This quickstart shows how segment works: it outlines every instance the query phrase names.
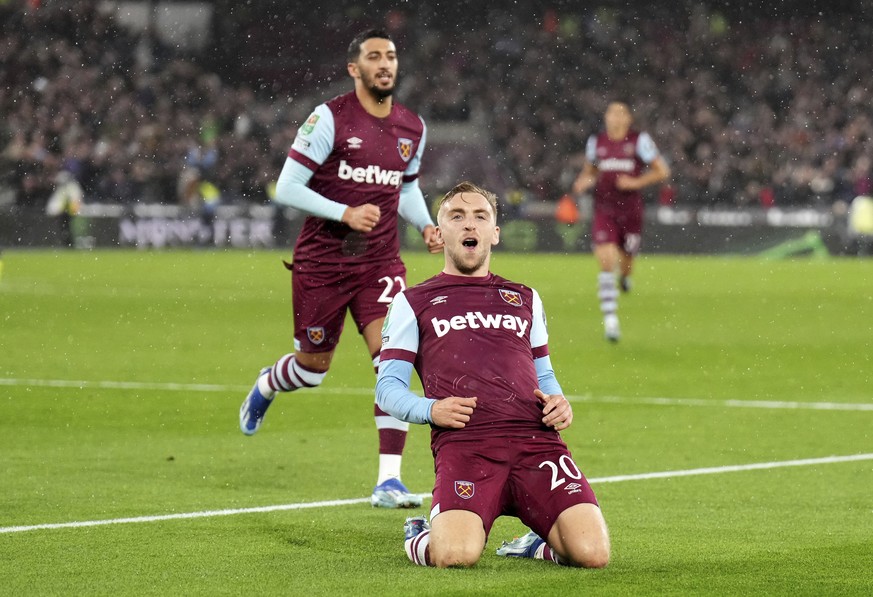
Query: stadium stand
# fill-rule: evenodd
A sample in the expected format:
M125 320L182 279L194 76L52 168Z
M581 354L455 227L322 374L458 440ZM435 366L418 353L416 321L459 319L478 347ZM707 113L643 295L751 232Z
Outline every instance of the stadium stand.
M123 203L184 203L192 172L219 188L223 203L266 203L268 184L279 170L305 108L348 87L344 71L326 70L337 63L321 57L342 52L352 32L368 25L386 26L396 35L404 60L398 99L424 114L434 134L426 171L441 185L440 167L459 171L459 146L465 162L490 161L482 174L500 181L507 196L520 193L551 205L563 195L580 166L585 137L599 127L602 110L608 97L624 96L635 105L638 122L650 131L673 168L673 185L659 199L678 205L766 206L826 206L872 192L873 114L866 69L873 24L846 11L742 15L688 1L685 9L640 5L629 12L616 3L574 8L562 1L552 9L536 9L536 18L480 6L461 22L462 10L445 19L426 1L415 9L366 12L354 3L340 2L315 14L278 14L275 10L219 1L212 35L218 40L199 53L163 45L153 36L123 28L113 19L112 3L74 2L9 1L0 4L0 203L42 210L57 172L68 169L85 188L86 202ZM534 11L537 3L519 4Z

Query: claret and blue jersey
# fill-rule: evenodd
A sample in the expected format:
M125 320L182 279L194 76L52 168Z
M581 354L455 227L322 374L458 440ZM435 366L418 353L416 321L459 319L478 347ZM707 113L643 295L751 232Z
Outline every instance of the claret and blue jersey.
M468 437L481 432L490 436L527 434L544 432L555 433L542 425L542 408L533 392L537 387L550 394L562 393L552 370L547 345L548 336L542 303L536 290L493 274L483 277L458 276L442 273L427 281L406 290L396 296L385 321L377 395L381 408L399 418L419 423L429 422L430 401L451 396L478 397L477 406L470 421L462 431ZM409 390L409 380L413 367L418 373L427 399L421 399ZM434 443L438 442L441 434L456 431L434 428Z
M424 122L417 114L397 103L393 104L391 114L385 118L379 118L366 112L353 91L318 106L299 130L287 157L313 172L307 186L313 191L340 204L354 207L369 203L380 207L381 217L375 229L359 241L355 251L349 251L350 243L345 240L352 232L339 221L311 216L306 219L295 248L295 261L345 262L366 256L367 260L395 259L399 252L399 238L396 231L401 185L417 180L425 143L426 129Z

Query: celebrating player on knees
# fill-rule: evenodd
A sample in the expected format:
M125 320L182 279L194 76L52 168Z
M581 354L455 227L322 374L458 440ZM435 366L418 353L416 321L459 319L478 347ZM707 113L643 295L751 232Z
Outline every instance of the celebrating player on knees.
M471 183L461 183L446 194L439 205L437 234L444 244L445 269L438 275L396 295L382 330L383 349L376 389L377 402L383 410L406 422L432 425L431 441L436 473L429 523L425 517L408 518L405 527L405 551L414 564L438 566L473 566L481 556L494 521L501 515L516 516L532 529L528 535L497 550L499 555L539 558L570 566L603 567L608 563L610 547L606 525L593 491L558 433L572 424L573 412L560 387L550 361L543 304L536 290L489 272L491 252L500 239L496 195ZM415 369L423 385L424 399L410 391L410 378Z

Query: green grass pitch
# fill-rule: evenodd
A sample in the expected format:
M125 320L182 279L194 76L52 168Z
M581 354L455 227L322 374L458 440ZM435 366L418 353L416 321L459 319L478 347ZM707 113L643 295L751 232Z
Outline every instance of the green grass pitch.
M280 397L256 437L244 437L238 430L237 411L258 370L291 349L290 281L278 252L124 251L64 252L5 252L0 290L0 594L11 595L649 595L870 595L873 585L873 262L847 259L771 261L751 258L644 256L639 260L633 293L620 298L623 338L616 346L604 341L595 294L596 266L589 255L494 255L492 271L538 288L547 310L553 366L575 409L575 423L563 435L602 503L613 541L613 562L602 571L567 569L542 562L499 559L493 549L525 529L515 518L498 520L480 563L471 570L434 570L412 566L402 550L402 524L409 511L377 511L365 503L376 477L376 435L372 418L373 373L361 341L349 324L326 382L318 389ZM415 426L407 442L403 479L414 491L430 492L433 479L428 430ZM405 254L411 283L440 271L442 257ZM648 473L696 470L702 474L647 477ZM857 460L794 462L857 455ZM722 467L757 464L762 467L730 471ZM289 509L247 511L274 505Z

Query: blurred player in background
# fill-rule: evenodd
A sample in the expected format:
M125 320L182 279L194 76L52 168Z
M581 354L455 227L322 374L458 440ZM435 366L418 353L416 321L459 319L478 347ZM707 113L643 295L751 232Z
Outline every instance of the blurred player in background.
M499 548L498 555L543 559L570 566L602 567L608 564L610 547L606 525L592 490L558 433L570 425L574 416L551 367L547 343L548 338L542 302L536 290L490 273L491 248L499 242L496 195L469 183L460 183L440 201L437 231L444 243L445 266L442 273L397 295L383 327L383 349L376 388L377 404L404 421L430 425L436 473L430 524L421 516L405 521L405 550L415 564L438 566L472 566L479 560L496 517L503 515L517 516L533 531ZM423 385L425 398L420 398L408 388L414 367Z
M69 170L62 170L54 177L55 189L47 201L45 214L58 218L60 239L63 246L68 247L75 247L77 243L74 223L82 208L84 200L84 189Z
M386 32L372 29L356 37L348 47L348 73L354 80L354 90L317 106L297 134L277 183L275 200L309 214L296 242L291 268L294 321L294 351L262 370L239 412L240 429L249 436L258 430L270 405L278 392L288 392L321 384L329 368L342 331L346 313L350 311L371 356L374 368L378 367L381 344L381 328L388 306L397 292L405 288L405 267L399 255L398 214L418 229L431 253L442 249L417 179L426 138L426 125L420 116L392 100L398 72L397 49ZM379 441L379 472L370 503L378 507L399 508L420 506L422 497L409 492L400 479L401 458L409 423L398 421L374 405Z
M640 247L644 210L641 189L667 180L671 172L649 134L632 129L633 118L630 105L623 101L613 101L608 104L604 117L605 131L590 136L587 142L583 169L575 181L572 189L575 194L584 194L594 187L594 213L592 223L592 238L594 253L600 268L598 279L598 293L606 338L614 342L620 339L620 328L617 314L619 287L625 292L630 291L633 260Z

